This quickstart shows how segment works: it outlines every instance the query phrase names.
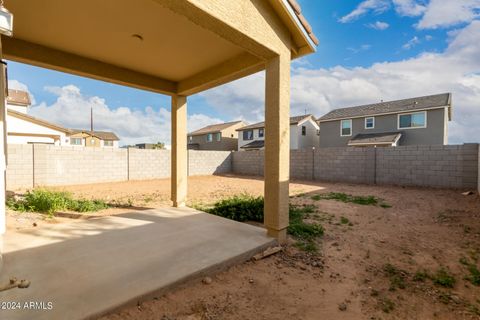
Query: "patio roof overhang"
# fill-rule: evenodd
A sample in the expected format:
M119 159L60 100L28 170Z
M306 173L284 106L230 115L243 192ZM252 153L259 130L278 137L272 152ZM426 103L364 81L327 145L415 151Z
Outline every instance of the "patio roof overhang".
M171 198L174 206L181 206L185 203L187 191L187 96L218 86L265 69L265 129L265 192L265 225L270 236L285 240L288 223L289 158L290 60L314 52L317 41L295 0L102 0L44 0L40 1L22 0L5 0L5 5L15 16L13 38L3 37L0 55L11 60L164 94L172 96ZM4 66L0 64L0 101L4 100ZM0 234L4 232L5 207L0 206ZM0 148L5 151L0 161L6 159L6 140L0 135ZM4 131L6 118L0 113L0 133ZM0 185L0 204L5 202L2 197L5 180ZM1 110L6 110L3 102Z
M14 38L2 37L4 57L11 60L169 95L190 95L262 70L267 60L279 54L283 46L290 48L293 58L313 52L316 48L303 26L298 24L298 20L287 0L233 1L211 0L207 1L193 0L188 1L168 0L104 1L86 0L82 1L48 0L40 1L18 0L5 0L5 6L15 15Z

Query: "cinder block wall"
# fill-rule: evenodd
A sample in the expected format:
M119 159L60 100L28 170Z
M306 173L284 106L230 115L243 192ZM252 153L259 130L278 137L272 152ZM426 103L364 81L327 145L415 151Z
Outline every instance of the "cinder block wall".
M382 184L386 184L439 187L446 188L476 188L478 185L478 172L479 168L478 163L478 144L466 144L462 145L432 146L408 146L393 148L379 148L376 150L377 154L377 183Z
M127 180L127 150L114 148L89 148L60 146L44 145L36 144L34 147L34 182L35 186L48 186L78 184L85 184L99 182L105 182L122 181Z
M264 150L253 150L251 151L240 151L232 153L232 164L233 172L237 174L259 176L263 176L264 172Z
M361 183L374 183L375 171L374 173L375 151L373 148L320 148L315 150L315 154L314 179L316 180Z
M165 178L170 177L171 171L171 155L169 150L153 150L129 148L128 153L129 159L128 163L129 177L130 180L143 180Z
M188 150L188 163L189 165L188 170L188 174L192 176L195 175L210 175L228 173L232 171L232 152L228 151L206 151Z
M301 150L292 150L290 153L290 175L296 179L313 180L314 178L314 170L313 172L314 164L314 149L303 149Z
M480 152L478 144L466 144L462 145L432 146L410 146L391 148L355 148L351 147L310 149L306 150L292 150L290 157L290 177L296 179L348 182L357 183L436 187L443 188L467 188L480 191L479 173L480 169ZM263 151L243 151L233 153L233 172L237 174L255 175L263 176Z
M8 162L6 174L6 182L8 190L13 190L21 188L31 188L33 185L33 145L8 145Z
M30 188L34 186L51 186L137 180L168 178L171 172L170 150L156 150L105 148L65 147L46 145L12 145L8 145L7 190L14 190ZM232 172L232 156L230 151L189 151L189 175L208 175Z

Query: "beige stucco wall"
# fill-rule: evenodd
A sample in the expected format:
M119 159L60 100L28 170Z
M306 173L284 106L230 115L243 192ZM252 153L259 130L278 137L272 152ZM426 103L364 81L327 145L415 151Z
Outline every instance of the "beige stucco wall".
M207 134L191 136L189 134L188 140L188 144L198 144L198 150L204 150L227 151L232 151L237 150L238 137L236 129L240 128L246 124L242 122L231 126L219 132L221 136L221 140L217 141L216 133L213 133L213 141L209 142L207 140Z

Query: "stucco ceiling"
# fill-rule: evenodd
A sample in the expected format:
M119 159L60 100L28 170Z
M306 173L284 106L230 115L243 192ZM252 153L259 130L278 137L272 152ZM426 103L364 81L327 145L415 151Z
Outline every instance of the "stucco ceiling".
M209 31L200 27L183 17L175 14L152 0L84 0L80 1L68 0L7 0L4 5L14 14L14 37L26 41L122 67L174 81L179 81L234 57L244 52L238 47ZM133 35L139 35L142 39Z

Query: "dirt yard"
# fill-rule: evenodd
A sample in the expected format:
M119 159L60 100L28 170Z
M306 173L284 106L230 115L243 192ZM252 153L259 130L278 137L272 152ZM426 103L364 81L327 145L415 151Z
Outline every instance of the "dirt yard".
M106 316L101 319L160 319L164 320L237 319L455 319L480 319L480 274L474 274L480 267L480 198L476 195L462 195L461 191L326 183L291 182L291 203L299 205L314 205L316 209L310 218L322 224L326 232L318 242L320 248L317 254L300 251L290 242L283 252L256 262L247 262L214 276L206 284L200 280L168 294ZM100 198L141 207L153 207L168 204L169 180L102 184L62 188L84 198ZM240 193L263 194L263 181L246 177L228 177L194 177L189 179L189 204L207 204L226 196ZM374 196L381 199L385 206L348 203L332 200L314 200L316 194L339 192L360 196ZM17 222L21 215L10 213L9 220L12 228L22 227L22 222ZM99 214L113 214L123 209L109 209ZM44 221L32 215L38 223L53 223ZM25 225L31 224L32 220L26 220Z

